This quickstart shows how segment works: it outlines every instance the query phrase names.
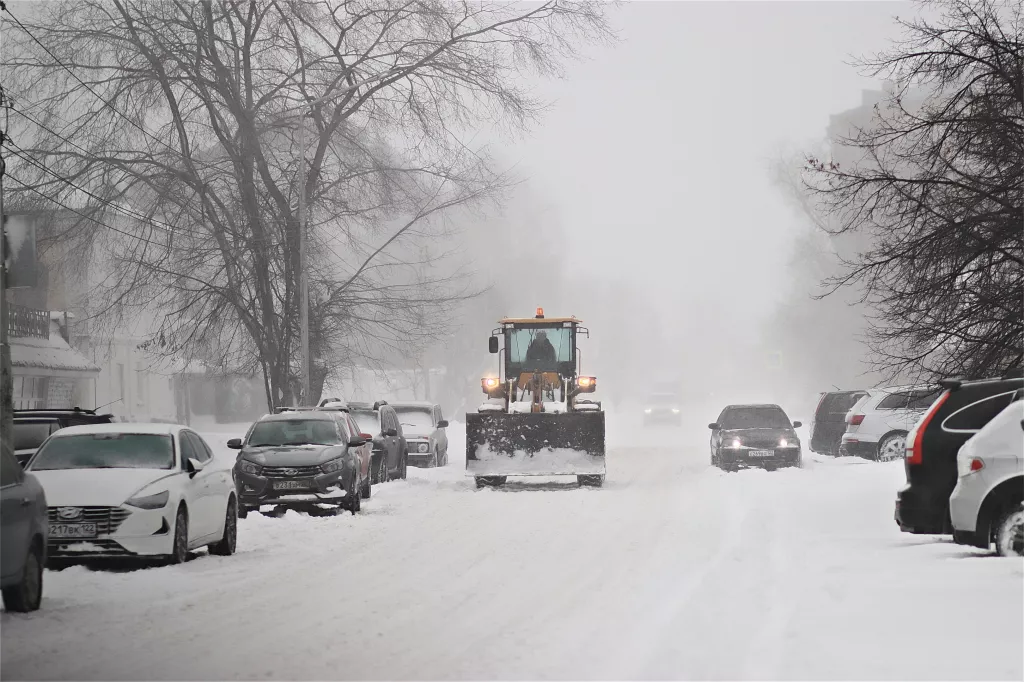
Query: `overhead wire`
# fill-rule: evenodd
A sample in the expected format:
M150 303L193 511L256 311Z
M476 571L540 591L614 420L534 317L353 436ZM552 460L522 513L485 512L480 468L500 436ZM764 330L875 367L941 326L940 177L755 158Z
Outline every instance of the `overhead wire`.
M5 4L0 9L8 14L23 32L45 51L55 63L66 71L81 85L113 112L154 141L180 156L194 162L196 160L186 156L183 152L157 137L140 124L117 108L77 75L73 69L62 61L15 16Z

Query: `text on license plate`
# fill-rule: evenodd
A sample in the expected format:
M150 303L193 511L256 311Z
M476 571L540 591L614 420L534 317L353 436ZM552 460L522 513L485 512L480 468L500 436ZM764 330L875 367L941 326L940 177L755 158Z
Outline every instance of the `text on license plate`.
M312 488L312 481L308 480L281 480L273 482L273 488L277 490L302 490Z
M750 457L773 457L775 454L774 450L753 450L748 453Z
M49 536L55 538L93 538L97 536L97 525L94 523L51 523L49 527Z

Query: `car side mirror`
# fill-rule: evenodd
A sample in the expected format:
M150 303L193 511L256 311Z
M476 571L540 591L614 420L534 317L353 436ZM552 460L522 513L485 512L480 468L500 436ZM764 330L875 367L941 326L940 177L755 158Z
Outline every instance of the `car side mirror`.
M367 441L360 435L354 436L348 441L348 446L353 447L360 447L366 444Z
M441 420L437 423L438 428L446 428L449 426L449 422L446 420Z
M194 458L189 458L186 465L187 471L190 477L194 477L194 476L205 468L205 463L198 460Z
M718 430L720 427L718 423L710 423L707 428L714 430Z
M489 351L491 354L495 354L499 352L499 339L495 336L491 336L489 339Z
M235 438L227 441L227 446L229 449L240 450L242 449L242 440L239 438Z
M802 422L798 421L794 421L793 424L793 428L799 428L803 425Z
M398 431L394 428L390 428L392 429L388 429L385 433L385 436L391 437L395 437L398 436Z

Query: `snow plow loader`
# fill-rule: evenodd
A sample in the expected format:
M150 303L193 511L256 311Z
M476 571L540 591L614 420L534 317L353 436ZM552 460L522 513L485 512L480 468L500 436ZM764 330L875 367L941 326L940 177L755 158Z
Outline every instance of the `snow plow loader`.
M481 386L488 399L477 410L466 414L466 473L474 477L478 487L503 485L508 476L576 476L580 486L602 486L605 476L605 415L600 402L586 398L596 390L596 377L581 375L577 340L580 334L590 335L577 318L546 318L539 307L534 318L503 318L488 340L491 354L501 354L498 376L481 378Z

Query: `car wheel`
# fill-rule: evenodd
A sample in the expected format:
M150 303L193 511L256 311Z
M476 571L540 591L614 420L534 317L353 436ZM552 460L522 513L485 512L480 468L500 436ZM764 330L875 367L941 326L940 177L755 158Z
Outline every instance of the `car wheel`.
M429 467L434 469L440 465L439 460L438 454L435 449L432 454L432 458Z
M1017 504L1006 510L995 526L995 544L998 555L1006 557L1024 557L1024 506Z
M377 475L379 483L387 483L390 479L390 473L388 467L386 454L382 454L379 459L378 466L378 473Z
M238 505L237 515L239 519L243 519L247 518L249 509L242 505Z
M17 584L3 589L2 594L4 606L8 611L24 613L36 610L40 608L43 586L43 564L41 544L35 541L30 548L26 558L22 578Z
M408 452L406 451L403 455L400 470L399 479L403 480L407 479L408 457Z
M188 560L188 515L186 510L183 506L178 509L175 521L172 553L169 558L172 564L181 564Z
M353 515L357 513L361 510L361 496L359 487L354 479L351 488L347 493L345 499L347 503L346 507Z
M235 499L232 495L228 502L225 515L225 523L224 532L221 540L208 546L210 554L221 556L229 556L235 553L237 537L237 525L238 513Z
M896 461L904 458L906 447L906 433L896 433L886 437L879 443L876 455L876 461L887 462Z

